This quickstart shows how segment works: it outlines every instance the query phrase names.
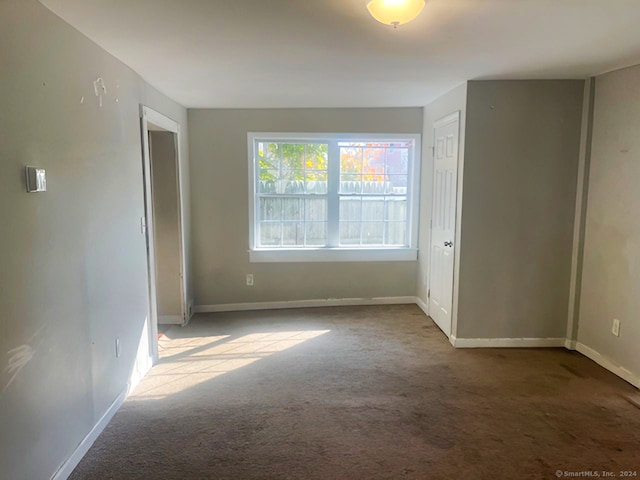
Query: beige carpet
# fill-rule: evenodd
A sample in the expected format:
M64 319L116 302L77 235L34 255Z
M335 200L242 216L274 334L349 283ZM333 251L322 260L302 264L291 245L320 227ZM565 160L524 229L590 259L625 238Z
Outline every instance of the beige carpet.
M639 391L582 356L562 349L512 350L455 350L427 317L415 306L380 306L198 315L187 328L172 327L160 341L162 360L134 392L74 472L71 479L236 479L551 479L581 471L614 472L640 470L640 409L631 402Z

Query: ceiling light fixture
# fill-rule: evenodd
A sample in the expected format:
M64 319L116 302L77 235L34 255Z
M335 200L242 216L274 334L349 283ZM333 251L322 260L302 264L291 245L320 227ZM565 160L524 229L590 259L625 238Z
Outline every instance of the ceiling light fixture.
M400 25L410 22L420 14L425 5L425 0L371 0L367 6L370 13L377 21L387 25L391 25L395 28Z

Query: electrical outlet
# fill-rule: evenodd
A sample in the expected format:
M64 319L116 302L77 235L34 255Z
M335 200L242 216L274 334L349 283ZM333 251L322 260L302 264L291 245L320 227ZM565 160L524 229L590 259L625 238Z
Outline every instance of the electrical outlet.
M119 358L120 354L120 339L118 338L116 338L115 343L115 352L116 358Z
M613 318L611 331L614 336L619 337L620 335L620 320L618 319L614 319Z
M246 285L249 286L253 286L254 284L254 278L253 274L247 274L246 277Z

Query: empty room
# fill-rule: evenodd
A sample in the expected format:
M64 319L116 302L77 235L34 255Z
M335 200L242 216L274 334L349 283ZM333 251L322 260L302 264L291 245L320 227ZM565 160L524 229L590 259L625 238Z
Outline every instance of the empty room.
M640 1L631 0L0 0L0 480L14 480L491 479L637 478L640 471L640 215Z

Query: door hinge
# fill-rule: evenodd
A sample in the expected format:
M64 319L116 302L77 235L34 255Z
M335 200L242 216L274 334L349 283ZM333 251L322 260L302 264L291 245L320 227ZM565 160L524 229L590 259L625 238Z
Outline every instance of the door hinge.
M430 289L428 289L427 296L427 298L430 298Z

